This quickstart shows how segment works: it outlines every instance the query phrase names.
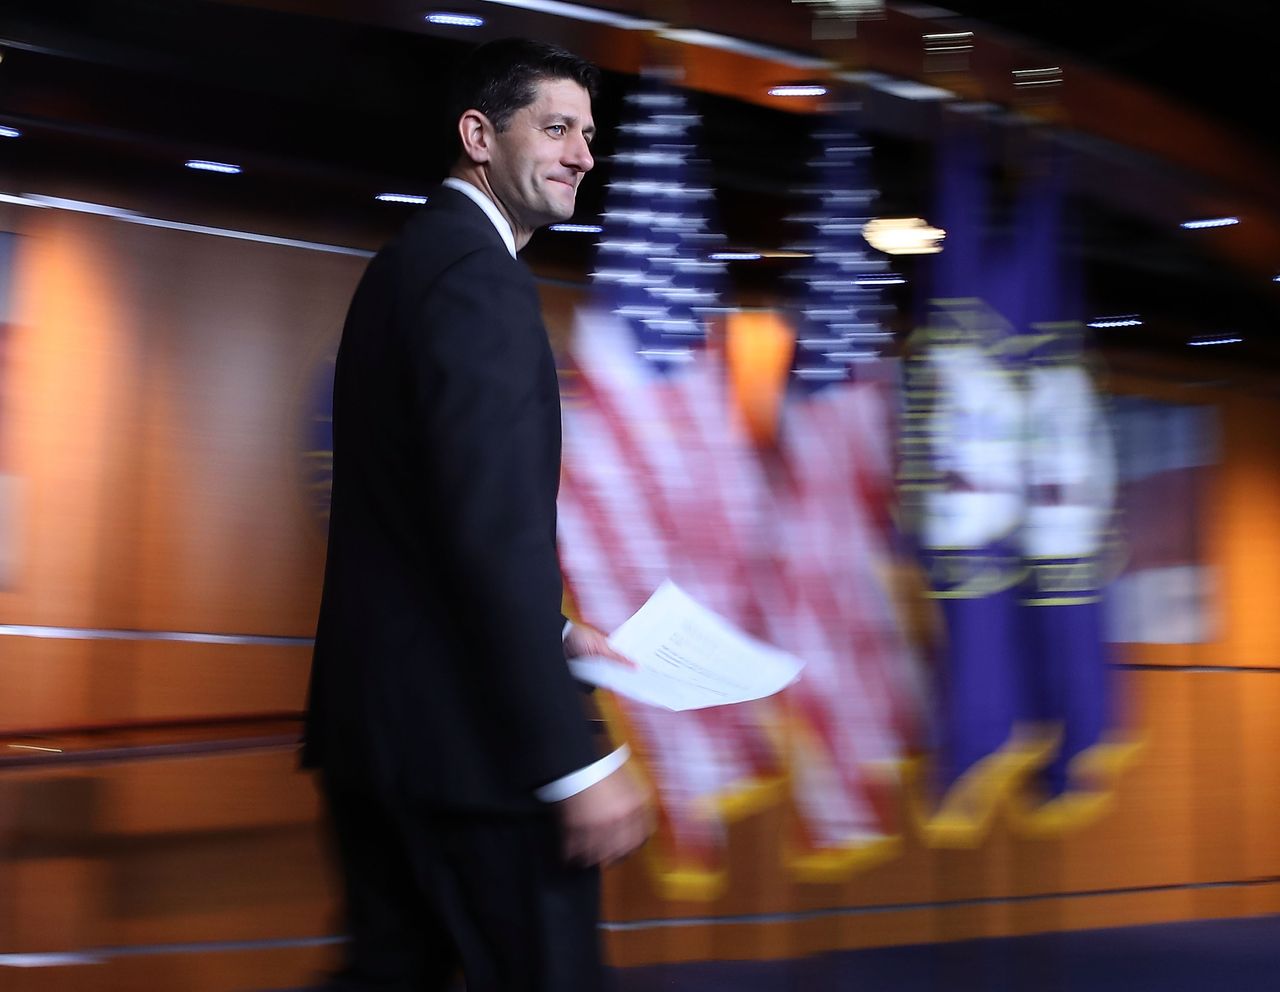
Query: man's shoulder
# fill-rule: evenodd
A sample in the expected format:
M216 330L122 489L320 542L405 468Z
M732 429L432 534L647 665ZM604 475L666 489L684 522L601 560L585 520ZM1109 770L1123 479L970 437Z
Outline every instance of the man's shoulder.
M462 194L443 186L404 226L392 246L417 259L432 259L443 268L468 255L488 250L500 252L499 258L509 256L501 237L480 208Z
M452 274L491 287L520 287L522 291L535 292L532 277L526 268L513 258L493 224L481 209L464 195L443 187L407 221L395 238L382 249L371 262L361 283L366 294L375 296L389 292L414 298L433 291Z

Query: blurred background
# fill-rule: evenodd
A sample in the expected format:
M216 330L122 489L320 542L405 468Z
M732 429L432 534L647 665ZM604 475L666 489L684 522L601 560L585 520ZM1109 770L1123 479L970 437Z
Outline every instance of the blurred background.
M513 34L558 42L603 66L596 170L583 182L574 223L538 233L523 255L536 274L561 371L565 428L560 541L569 612L612 630L667 576L733 622L807 662L800 682L766 702L675 715L599 694L604 729L631 742L662 803L659 835L606 879L604 937L622 989L1132 989L1271 988L1280 958L1280 517L1280 342L1280 188L1269 69L1275 24L1261 0L929 4L801 0L464 0L441 7L387 0L4 0L0 19L0 990L297 989L335 960L343 936L314 785L295 765L325 545L333 360L346 308L366 261L428 196L449 165L440 104L452 65L474 43Z

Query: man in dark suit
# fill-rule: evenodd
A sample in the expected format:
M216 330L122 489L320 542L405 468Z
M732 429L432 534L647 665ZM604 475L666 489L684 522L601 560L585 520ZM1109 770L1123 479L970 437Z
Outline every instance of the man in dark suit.
M603 982L597 935L599 869L643 843L652 825L648 797L626 766L626 748L599 758L565 655L611 653L599 631L564 624L555 540L560 441L558 385L533 278L515 256L537 227L572 216L578 182L593 167L591 98L599 73L563 49L510 38L477 48L457 76L453 109L460 152L450 177L400 235L372 261L354 296L339 349L334 390L334 467L328 557L312 672L304 763L320 769L342 866L351 944L332 989L442 990L460 965L470 992L593 992Z

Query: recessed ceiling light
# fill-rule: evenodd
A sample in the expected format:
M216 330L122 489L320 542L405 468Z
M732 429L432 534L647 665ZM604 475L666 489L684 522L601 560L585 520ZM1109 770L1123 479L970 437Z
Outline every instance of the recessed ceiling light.
M1137 314L1130 314L1107 317L1100 317L1088 322L1087 326L1098 329L1137 326L1141 326L1143 322Z
M819 85L809 85L790 84L771 87L768 91L769 95L779 97L818 97L826 95L827 91L826 87Z
M589 224L560 223L549 226L548 230L560 233L571 233L598 234L603 232L602 226Z
M970 31L925 33L923 37L927 54L942 54L964 52L972 50L974 46L974 32Z
M484 25L485 19L478 15L437 11L424 14L424 19L433 24L445 26L477 28Z
M1049 86L1062 84L1062 71L1060 67L1054 66L1045 68L1016 70L1012 70L1015 87Z
M1194 338L1188 341L1189 346L1204 346L1225 345L1237 343L1241 343L1244 339L1240 337L1218 335L1220 336L1213 336Z
M0 126L0 137L7 138L16 138L21 136L21 131L15 128L7 126Z
M196 170L213 172L225 174L238 174L242 172L242 168L236 164L218 162L205 160L189 160L185 163L186 167Z
M428 202L428 197L423 195L387 192L376 194L375 199L384 202L414 204L424 204Z
M1223 227L1235 225L1239 223L1239 217L1221 217L1187 221L1180 224L1185 229L1199 229Z

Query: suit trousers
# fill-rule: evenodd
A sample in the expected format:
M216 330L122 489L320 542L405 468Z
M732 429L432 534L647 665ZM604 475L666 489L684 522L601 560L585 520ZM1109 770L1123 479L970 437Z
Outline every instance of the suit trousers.
M604 992L605 982L597 927L600 893L599 870L568 867L561 856L559 826L551 810L517 814L495 814L408 807L365 792L325 784L325 791L344 884L348 937L345 965L326 987L333 992L444 992L461 969L469 992Z

